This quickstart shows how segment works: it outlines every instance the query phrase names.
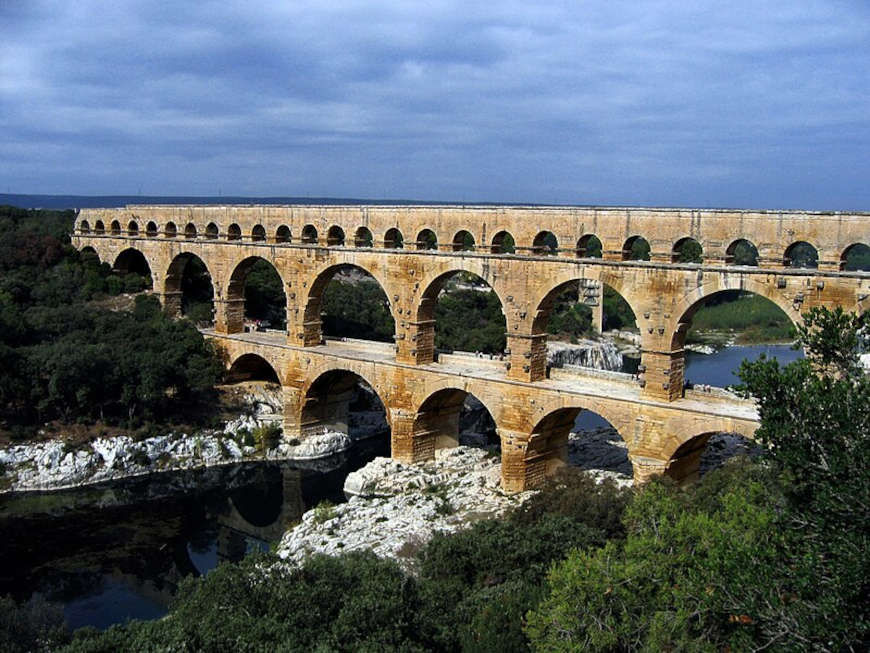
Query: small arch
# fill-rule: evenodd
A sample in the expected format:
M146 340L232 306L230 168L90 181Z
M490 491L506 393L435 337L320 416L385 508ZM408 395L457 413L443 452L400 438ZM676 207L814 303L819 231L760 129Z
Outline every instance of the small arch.
M741 433L707 432L692 437L681 444L671 456L665 469L665 474L680 483L686 484L697 480L705 474L721 466L730 458L740 455L757 456L764 451L762 446Z
M86 234L90 233L90 226L88 221L86 220L82 220L79 224L79 232L82 233Z
M151 237L156 237L158 233L158 229L157 224L153 221L149 221L146 226L146 236Z
M272 364L260 355L251 353L247 353L238 357L232 364L226 373L224 379L225 383L229 384L250 381L263 381L280 385L281 383L279 376Z
M299 415L299 425L303 436L329 432L344 433L355 439L373 436L371 423L379 420L370 413L379 413L381 418L380 429L376 423L375 430L385 434L389 432L388 417L383 400L377 388L361 374L344 369L334 369L323 372L306 387ZM362 412L369 413L367 419L361 420L355 418Z
M290 228L286 225L282 225L277 228L275 238L275 243L291 243L291 233Z
M396 228L390 228L386 233L384 239L384 248L391 249L402 249L404 246L403 236L400 230Z
M856 243L846 248L841 255L840 265L840 269L844 271L857 271L870 272L870 247L862 243Z
M703 263L703 249L699 242L695 239L690 237L684 237L675 242L672 249L671 258L671 263L684 263L699 264Z
M230 224L227 230L227 235L226 237L228 241L236 241L241 240L242 236L241 228L238 224L234 223Z
M139 232L139 227L137 221L132 220L128 223L127 230L127 234L130 236L137 236Z
M110 225L111 235L116 235L116 236L121 234L121 226L119 220L113 220Z
M313 225L309 224L303 228L302 233L301 239L303 243L310 244L317 244L318 240L318 233L316 228Z
M99 235L101 235L105 233L105 228L104 224L102 220L97 220L94 225L94 232Z
M265 242L266 238L266 234L265 229L262 225L258 224L252 228L251 236L251 240L255 242Z
M748 266L757 267L759 256L757 248L751 241L744 239L737 239L730 244L726 250L725 263L729 265Z
M627 261L633 260L650 261L650 246L648 241L641 236L632 236L625 241L622 250L622 260Z
M328 230L327 237L327 247L339 247L345 245L345 234L343 229L339 225L334 225Z
M219 229L217 225L213 222L212 222L207 225L205 233L205 237L208 239L217 239L219 236Z
M602 244L599 238L593 234L587 234L578 239L576 246L576 254L577 258L602 258Z
M453 251L474 251L475 247L475 241L473 236L468 230L462 230L457 232L453 239L452 244Z
M806 269L814 269L818 267L818 251L814 246L805 241L799 241L790 245L784 253L783 264L786 267Z
M513 254L516 250L515 240L509 232L504 230L499 232L494 236L491 247L491 253L496 254Z
M185 228L184 234L185 238L190 239L195 239L197 236L197 231L196 227L194 223L188 223Z
M361 226L356 231L354 238L354 246L360 248L371 248L373 245L373 236L371 231L366 226Z
M495 448L500 444L493 415L489 408L474 395L462 389L448 387L433 392L422 402L416 412L413 429L415 438L431 440L434 450L453 448L461 444L482 446Z
M174 222L169 221L171 222L167 222L164 228L164 236L168 238L172 238L176 237L177 233L177 228Z
M214 291L211 274L202 259L190 252L182 252L173 259L167 271L164 283L164 291L167 297L165 310L174 317L186 316L198 325L207 326L212 325L214 321Z
M424 229L417 235L416 242L416 250L436 250L438 243L435 233L430 229Z
M533 254L538 256L557 255L559 251L558 246L558 241L555 235L549 231L540 231L535 237L533 241L532 250Z

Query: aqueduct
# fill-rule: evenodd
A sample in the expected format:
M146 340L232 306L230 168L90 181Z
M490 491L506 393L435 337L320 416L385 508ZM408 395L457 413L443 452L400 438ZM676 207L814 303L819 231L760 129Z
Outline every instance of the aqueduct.
M149 266L155 291L170 314L181 312L181 275L187 260L197 256L208 270L214 289L215 325L205 333L226 349L229 365L244 355L257 355L270 365L283 386L285 437L302 437L348 410L348 378L362 378L375 390L386 409L393 457L409 462L431 458L457 428L458 407L454 390L473 393L491 412L501 440L503 486L511 492L534 486L562 460L569 430L578 409L592 409L612 423L626 441L636 479L663 472L680 479L696 476L701 452L711 432L726 431L752 436L758 420L753 403L719 391L703 393L683 389L684 341L693 313L710 297L724 290L748 290L774 301L796 324L807 309L818 305L862 312L870 308L870 272L845 270L849 253L870 242L870 213L841 213L665 209L496 206L129 206L123 209L82 210L77 216L73 244L93 249L103 262L127 264L130 249L140 252ZM579 281L594 289L605 284L619 291L634 311L642 341L639 375L546 369L546 326L554 295L568 283ZM505 361L435 352L433 306L446 278L461 270L485 279L500 299L506 322L507 351ZM321 334L320 298L326 283L339 266L355 266L369 273L385 291L395 324L394 344L324 341ZM279 274L286 299L286 333L247 333L244 327L244 279L252 262L266 259ZM696 247L693 262L681 262L681 247L689 241ZM638 260L636 243L644 239L649 246L648 260Z

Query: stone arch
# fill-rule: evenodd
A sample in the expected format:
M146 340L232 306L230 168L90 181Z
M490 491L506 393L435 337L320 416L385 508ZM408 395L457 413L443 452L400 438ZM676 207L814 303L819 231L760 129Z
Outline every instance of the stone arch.
M327 247L339 247L345 245L345 232L339 225L332 225L327 232Z
M134 273L146 277L148 281L146 287L151 287L153 284L153 276L151 266L146 257L141 251L135 248L128 248L121 251L117 256L113 264L113 271L123 274Z
M576 248L576 254L577 258L602 258L603 252L603 247L599 238L594 234L585 234L577 241Z
M575 427L578 417L585 412L595 415L619 436L620 441L625 445L625 439L619 428L621 415L615 413L613 407L609 410L598 402L593 401L591 407L570 405L556 408L540 418L531 430L528 444L525 450L526 474L534 479L552 474L556 469L570 463L569 448L569 435ZM630 467L631 463L627 448L619 447L618 451L609 454L613 459L610 464L621 463L619 467ZM577 460L580 468L591 468L587 461ZM582 436L578 440L578 445L583 440Z
M475 247L475 240L472 234L467 230L461 230L455 234L452 243L452 247L453 251L474 251Z
M556 236L550 231L540 231L535 237L532 244L532 253L537 256L552 255L558 255L559 251L559 245Z
M248 352L237 356L228 366L224 381L228 383L235 383L245 381L259 380L281 385L281 380L275 366L268 360L260 354Z
M113 220L110 225L110 231L111 235L116 236L121 235L121 223L117 220Z
M301 238L302 242L308 244L317 244L318 240L318 233L316 227L310 224L308 224L303 227Z
M505 230L502 230L493 237L491 248L491 253L496 254L512 254L516 252L516 242L511 233Z
M818 251L816 247L806 241L797 241L788 246L784 253L783 260L783 264L785 267L813 269L818 267Z
M81 220L79 223L79 233L87 234L90 233L90 225L88 221L86 220Z
M207 226L205 232L205 237L208 239L217 239L219 236L219 230L218 226L214 222L210 222Z
M373 236L371 230L364 226L360 226L356 231L354 237L354 246L360 248L371 248L373 245Z
M699 264L703 263L703 249L701 245L695 238L689 237L683 237L676 241L673 246L671 254L671 263L684 263Z
M194 223L191 222L186 225L184 232L184 237L188 239L195 239L197 236L197 229Z
M683 348L686 334L690 327L693 316L710 298L720 293L737 290L752 293L768 299L782 310L795 326L802 324L802 319L799 309L795 304L790 302L780 293L767 284L752 278L736 278L732 281L730 277L726 277L726 287L721 287L718 283L701 286L694 291L680 298L675 307L673 313L675 317L670 348L675 351Z
M98 264L100 260L99 254L94 247L89 245L81 248L80 252L83 256L85 255L92 256L96 258Z
M300 436L305 436L319 434L329 430L347 434L350 430L350 406L357 386L362 384L370 390L384 409L385 420L389 426L391 417L378 384L373 382L364 371L345 368L326 367L315 370L313 374L308 374L308 379L300 392L301 400L298 407L298 422Z
M179 317L193 313L193 319L204 324L213 322L214 300L215 291L214 278L206 262L194 252L182 251L173 258L168 267L163 281L164 309L171 317ZM207 278L207 286L206 280L198 275L194 280L189 273L192 268L202 271Z
M241 228L238 224L234 223L229 225L227 232L226 237L228 241L234 241L241 240L242 236Z
M508 326L508 316L505 310L506 304L498 289L482 277L470 267L458 266L449 270L438 273L431 277L421 279L420 285L423 289L415 309L415 320L420 326L420 330L417 334L417 350L431 348L432 358L433 360L437 335L435 327L435 311L441 292L449 280L453 277L460 274L470 274L484 283L496 298L501 308L501 313L504 318L506 331ZM474 331L472 326L468 332Z
M174 222L170 221L171 222L167 222L164 228L164 237L168 238L172 238L176 237L177 233L177 228Z
M418 233L415 244L417 250L436 250L438 245L438 240L434 231L428 228L424 228Z
M281 225L276 229L275 240L276 243L291 243L291 233L290 228L286 225Z
M754 440L754 427L738 425L738 431L725 431L712 429L686 437L675 439L662 453L666 463L664 470L664 474L681 483L689 483L697 480L700 475L700 463L709 442L712 438L721 434L736 435L748 440Z
M623 245L622 250L622 261L637 260L650 261L650 246L648 241L643 236L635 235L628 238Z
M130 236L138 236L139 232L139 224L134 220L130 220L127 226L127 234Z
M266 242L266 232L264 227L260 224L256 224L252 229L251 234L251 240L254 242Z
M758 266L759 254L756 246L750 241L744 238L740 238L730 243L726 250L725 263L729 265Z
M870 272L870 248L867 244L861 243L854 243L843 250L840 259L840 270L849 271L859 271Z
M384 248L391 249L404 249L404 241L402 233L399 229L394 227L387 230L384 237Z
M260 256L249 256L236 264L229 278L225 294L226 302L226 324L228 333L236 333L244 331L244 320L252 311L258 314L249 315L252 319L269 321L273 326L280 328L286 327L286 309L287 305L284 280L281 274L272 262ZM269 267L277 277L280 290L280 296L273 298L254 296L246 289L246 284L249 274L256 266ZM251 303L256 303L257 307L251 307Z
M94 232L99 235L101 235L105 233L105 228L104 224L102 220L96 220L94 226Z
M323 339L322 303L324 291L337 272L348 269L357 269L375 281L386 298L389 305L389 312L395 323L395 318L393 300L388 291L389 285L387 280L378 269L373 272L362 266L354 264L331 264L319 271L314 280L309 286L303 311L304 341L307 345L319 344ZM395 333L395 324L392 332Z
M415 443L415 448L419 448L427 452L426 458L431 458L436 450L446 448L454 448L460 444L461 426L460 419L467 400L470 396L486 410L492 430L497 433L496 415L483 399L474 394L471 389L458 387L449 381L444 386L437 389L426 388L428 392L415 410L412 430Z
M158 228L157 224L153 221L149 221L146 226L146 236L151 237L156 237L158 233Z

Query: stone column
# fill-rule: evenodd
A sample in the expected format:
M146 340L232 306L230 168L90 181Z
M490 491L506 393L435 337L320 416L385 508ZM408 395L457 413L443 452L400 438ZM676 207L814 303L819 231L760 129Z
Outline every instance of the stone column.
M215 318L215 332L223 334L231 334L244 332L244 315L245 301L242 299L214 300Z
M391 438L391 458L406 463L413 463L434 459L435 443L435 438L433 433L421 430L420 432L415 431L416 417L416 412L405 408L389 408L390 414Z
M539 487L560 463L557 451L550 450L545 448L550 440L545 438L540 438L540 446L535 446L526 434L501 428L499 434L501 439L502 489L509 493L515 493Z
M664 475L668 466L668 461L643 456L628 454L633 465L634 479L636 484L643 484L647 482L655 476Z
M683 396L683 388L685 359L683 349L663 351L644 348L641 353L641 361L642 369L638 369L644 384L642 396L673 401Z
M283 438L286 442L292 439L301 439L302 433L300 420L302 396L300 390L295 387L286 385L282 385L283 403Z
M521 381L532 382L546 378L547 356L547 333L525 335L508 332L507 337L507 345L510 351L510 368L508 372L508 378Z
M183 292L179 290L177 291L168 291L158 294L164 310L169 317L176 319L182 317L182 312Z
M396 344L397 350L396 357L398 362L415 365L427 364L435 361L435 346L434 342L435 328L435 320L414 321L410 320L398 320L397 325Z

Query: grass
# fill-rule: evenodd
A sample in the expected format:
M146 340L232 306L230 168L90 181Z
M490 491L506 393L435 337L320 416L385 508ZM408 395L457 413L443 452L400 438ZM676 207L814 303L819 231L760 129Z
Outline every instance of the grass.
M687 342L706 342L711 339L704 334L728 332L734 335L737 342L743 344L789 341L793 339L793 325L787 315L777 306L769 300L758 295L741 294L732 300L702 307L694 316L691 329L687 335Z

